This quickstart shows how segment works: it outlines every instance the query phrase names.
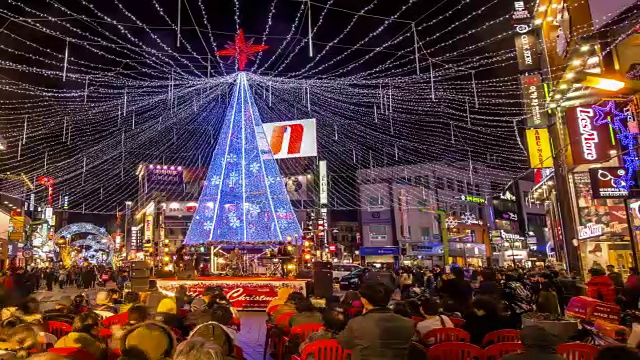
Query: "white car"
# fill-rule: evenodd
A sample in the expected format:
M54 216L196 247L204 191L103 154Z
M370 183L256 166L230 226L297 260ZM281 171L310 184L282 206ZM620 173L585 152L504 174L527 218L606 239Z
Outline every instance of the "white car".
M361 268L361 266L354 264L333 264L332 270L333 274L333 282L338 283L343 276L345 276L349 274L353 271L357 269Z

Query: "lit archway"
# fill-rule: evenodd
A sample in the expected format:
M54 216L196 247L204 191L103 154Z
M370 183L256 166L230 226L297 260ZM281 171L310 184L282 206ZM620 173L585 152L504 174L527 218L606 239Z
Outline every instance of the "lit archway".
M94 253L98 256L105 253L106 257L99 260L109 263L112 261L115 248L115 243L108 232L105 229L89 223L74 223L64 227L57 232L53 240L54 244L58 244L58 241L62 238L70 239L73 235L85 233L90 234L87 238L73 242L72 246L80 246L88 252L90 253Z

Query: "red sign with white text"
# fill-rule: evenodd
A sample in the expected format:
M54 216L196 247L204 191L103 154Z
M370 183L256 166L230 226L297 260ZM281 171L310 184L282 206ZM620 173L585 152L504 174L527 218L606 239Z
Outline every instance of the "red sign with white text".
M162 290L174 293L178 286L183 285L187 286L187 292L191 295L200 295L206 287L213 286L220 286L224 289L224 293L230 301L233 307L239 310L266 310L270 302L277 298L278 289L282 287L290 287L305 294L305 281L253 281L249 280L245 281L220 281L216 280L208 281L178 281L180 282L162 280L158 280L158 287Z
M565 113L566 123L570 137L571 149L574 164L585 164L598 163L612 159L612 150L618 150L612 139L615 137L610 130L610 125L606 124L597 125L593 123L596 118L596 114L591 105L568 107Z

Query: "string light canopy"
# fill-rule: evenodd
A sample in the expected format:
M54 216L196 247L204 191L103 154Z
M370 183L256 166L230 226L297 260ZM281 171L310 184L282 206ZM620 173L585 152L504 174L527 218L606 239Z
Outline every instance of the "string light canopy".
M44 0L38 4L25 0L7 0L0 10L0 132L6 148L0 151L0 170L19 176L3 178L1 192L28 200L33 192L44 202L46 191L39 185L32 191L24 180L47 176L56 180L53 207L66 206L69 211L114 213L128 201L142 204L140 164L181 167L195 173L208 169L241 71L263 123L302 119L317 119L318 158L278 162L283 175L313 175L318 160L327 160L331 187L329 206L339 209L363 209L358 183L365 181L357 176L371 169L369 183L414 177L397 169L413 164L452 181L470 182L476 196L491 196L527 168L527 156L520 137L524 115L513 42L503 40L513 34L510 9L496 0L483 1L467 0L438 2L361 0L351 2L271 0L251 3L252 9L237 0L228 0L213 7L202 0ZM447 183L406 181L416 185L408 204L436 202L424 193L447 187ZM168 201L197 200L187 186L166 194ZM591 29L576 29L576 36L593 33ZM224 57L230 55L239 59L229 64ZM459 197L439 201L459 203ZM151 185L144 191L162 190Z

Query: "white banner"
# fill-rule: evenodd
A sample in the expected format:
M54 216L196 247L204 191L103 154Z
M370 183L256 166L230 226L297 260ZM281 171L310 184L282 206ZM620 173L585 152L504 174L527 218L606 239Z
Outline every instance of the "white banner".
M317 156L316 119L306 119L304 120L297 120L284 122L268 123L263 124L264 132L269 142L273 154L275 159L284 158L306 157Z

